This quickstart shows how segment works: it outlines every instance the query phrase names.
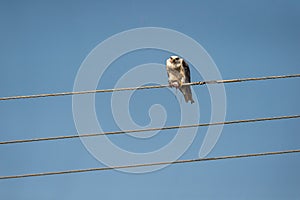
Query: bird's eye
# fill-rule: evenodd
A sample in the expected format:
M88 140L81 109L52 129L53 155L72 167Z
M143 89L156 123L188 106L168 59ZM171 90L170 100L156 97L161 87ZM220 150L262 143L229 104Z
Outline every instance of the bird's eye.
M179 60L179 56L178 58L177 56L175 60Z

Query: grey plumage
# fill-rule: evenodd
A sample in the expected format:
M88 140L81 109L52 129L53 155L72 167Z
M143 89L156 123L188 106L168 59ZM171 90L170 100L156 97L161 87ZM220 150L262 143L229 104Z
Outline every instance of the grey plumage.
M181 85L184 83L190 83L191 81L190 74L190 70L188 65L183 59L178 57L179 56L171 56L166 62L166 67L168 76L168 80L170 87L174 87L180 90L182 93L184 97L186 102L191 102L191 104L195 102L193 100L190 86Z

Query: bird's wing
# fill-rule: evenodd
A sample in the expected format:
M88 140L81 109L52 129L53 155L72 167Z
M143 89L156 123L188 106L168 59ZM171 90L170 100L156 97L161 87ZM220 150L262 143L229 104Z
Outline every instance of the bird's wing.
M186 102L191 102L191 104L195 102L194 101L192 97L192 94L190 86L182 86L180 89L180 90L183 94ZM182 58L182 65L183 71L185 78L185 83L190 83L191 81L190 70L188 65Z
M190 83L191 82L190 71L188 64L183 60L182 61L182 65L184 69L185 77L185 81L186 83Z

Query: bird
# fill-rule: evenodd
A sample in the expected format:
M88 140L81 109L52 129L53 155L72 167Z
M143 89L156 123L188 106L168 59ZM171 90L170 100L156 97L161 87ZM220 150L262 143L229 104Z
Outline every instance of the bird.
M190 70L188 65L186 61L183 59L177 56L172 56L166 60L166 67L168 78L168 82L170 87L175 87L175 88L180 90L184 97L186 102L188 103L190 101L192 105L194 102L192 95L191 89L189 85L182 85L185 83L190 83L191 81Z

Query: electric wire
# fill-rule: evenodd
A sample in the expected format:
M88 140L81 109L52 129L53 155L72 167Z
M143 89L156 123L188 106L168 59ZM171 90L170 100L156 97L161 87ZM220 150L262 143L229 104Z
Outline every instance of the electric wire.
M114 92L123 91L136 90L149 89L153 89L169 87L169 85L151 85L153 86L148 86L132 87L124 88L104 89L95 90L79 91L68 92L54 93L40 94L30 95L18 96L0 97L0 101L12 100L17 99L29 99L33 98L50 97L58 96L75 95L83 94L100 93ZM201 81L197 82L185 83L182 85L202 85L211 84L232 83L240 82L253 81L257 81L274 79L278 79L293 78L300 77L300 74L293 74L289 75L271 76L260 77L246 78L233 79L223 80L217 80Z
M158 162L150 163L145 163L129 165L108 167L79 169L61 171L45 172L28 174L24 174L7 176L0 176L0 180L42 176L68 174L87 172L108 170L129 168L144 167L159 165L162 165L208 161L229 159L264 156L294 153L299 153L300 149L294 149L296 150L291 150L268 152L250 154L246 154L223 156L207 158L201 158L185 160L169 161ZM299 118L300 115L290 115L286 116L281 116L264 118L260 118L228 121L197 124L185 125L171 126L156 128L141 129L120 131L107 132L99 133L92 133L77 135L60 136L43 138L38 138L19 140L2 141L0 144L10 144L31 142L44 141L66 139L76 138L83 137L89 137L105 135L112 135L128 133L152 131L165 130L196 127L207 126L220 125L233 124L255 122L276 120L287 119ZM153 86L147 86L124 88L104 89L98 90L94 90L71 92L54 93L20 96L0 97L0 101L10 100L17 99L24 99L45 97L58 96L73 95L84 94L97 93L112 92L133 90L150 89L169 87L169 85L157 85ZM231 79L225 80L218 80L204 81L188 83L182 85L200 85L211 84L232 83L250 81L255 81L275 79L279 79L300 77L300 74L290 74L292 75L272 76L259 77L247 78Z
M70 139L82 137L91 137L107 135L113 135L129 133L145 132L150 131L159 131L164 130L179 129L186 128L201 127L206 126L225 125L232 124L257 122L266 121L289 119L299 118L300 116L300 115L290 115L286 116L280 116L264 118L247 119L241 120L236 120L220 122L204 123L200 124L182 125L175 126L159 127L155 128L139 129L131 130L115 131L111 132L95 133L91 133L76 135L57 136L55 137L36 138L30 139L16 140L4 141L0 141L0 145L10 144L23 143L33 142L44 141L59 140L66 139Z
M300 149L294 149L296 150L275 151L271 152L267 152L248 154L231 155L225 156L213 157L205 158L189 159L183 160L169 161L157 162L149 163L137 164L118 166L109 167L93 168L80 169L70 170L61 171L45 172L38 173L24 174L16 175L4 176L0 176L0 180L9 179L16 179L30 177L47 176L51 175L55 175L70 174L87 172L100 171L117 169L136 168L141 167L145 167L161 165L169 165L183 163L191 163L196 162L213 161L217 160L234 159L240 158L255 157L259 157L273 155L288 154L295 153L299 153Z

